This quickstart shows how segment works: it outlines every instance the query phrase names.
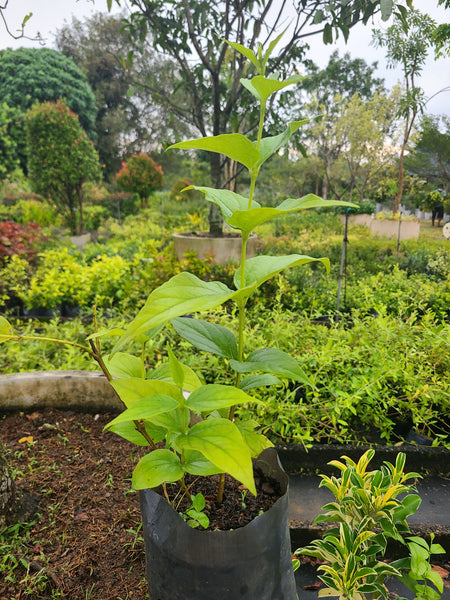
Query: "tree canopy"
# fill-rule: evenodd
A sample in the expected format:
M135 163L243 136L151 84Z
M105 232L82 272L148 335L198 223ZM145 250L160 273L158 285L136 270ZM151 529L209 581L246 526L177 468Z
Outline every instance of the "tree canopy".
M281 50L267 66L266 76L279 70L298 72L310 35L322 35L325 43L330 43L339 34L347 38L352 27L359 22L366 23L371 16L380 11L386 20L394 9L406 15L407 9L398 2L352 0L337 5L326 0L292 0L280 3L273 1L239 0L216 3L193 0L188 3L183 0L130 0L129 5L131 12L127 26L137 48L148 33L156 47L174 60L177 66L178 79L173 87L161 89L157 82L150 78L145 82L153 94L175 114L195 128L201 136L253 130L256 123L249 96L239 83L249 65L246 58L230 49L223 39L245 45L255 51L259 43L266 47L294 16L283 40ZM223 175L225 165L219 154L211 154L211 184L219 188L225 183ZM220 214L214 204L209 220L211 233L217 234L221 232ZM240 103L244 93L246 100Z
M151 76L155 79L168 80L172 62L166 57L156 54L148 39L133 51L134 60L126 65L126 58L130 50L130 44L127 34L123 30L123 15L112 15L98 13L84 20L74 18L56 33L56 46L60 52L71 59L84 73L95 95L98 111L95 124L97 139L96 144L105 175L110 178L118 171L124 157L152 148L163 139L173 139L177 135L182 135L186 130L177 119L171 119L166 109L156 104L148 91L140 86L139 82Z
M86 181L97 180L102 176L97 154L91 141L80 125L77 115L70 110L64 100L53 103L49 102L35 105L26 113L25 118L29 175L35 191L50 200L57 210L64 216L72 234L81 233L83 229L83 185Z
M59 52L48 48L27 48L23 47L16 50L8 49L0 51L0 98L12 108L17 108L24 112L30 108L36 102L40 103L64 99L70 109L78 115L81 124L91 139L95 138L95 118L97 109L94 95L84 75L74 62Z
M408 143L418 114L423 112L426 101L423 89L417 84L423 70L428 53L435 43L434 35L437 27L435 21L427 15L415 10L411 10L407 18L400 19L389 27L386 31L377 30L374 34L374 39L377 44L385 48L389 67L400 65L403 73L404 92L399 104L399 115L404 119L403 136L398 163L398 190L394 200L393 213L397 212L402 198L404 178L404 158Z
M433 184L437 187L442 185L447 192L450 193L450 118L444 115L442 116L425 116L421 121L419 128L419 139L414 149L405 161L408 171L412 172L428 182Z

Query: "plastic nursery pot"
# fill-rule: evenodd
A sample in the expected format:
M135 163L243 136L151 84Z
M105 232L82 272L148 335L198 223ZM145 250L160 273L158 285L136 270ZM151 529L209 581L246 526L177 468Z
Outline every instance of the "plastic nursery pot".
M30 318L44 319L48 319L56 317L61 316L61 304L51 308L41 307L35 307L28 309L24 308L24 316Z
M230 531L200 531L189 527L166 500L153 490L141 490L140 494L146 555L147 576L151 600L235 600L239 599L256 600L295 600L297 596L291 557L291 549L288 522L288 478L281 466L275 449L269 447L254 462L254 466L281 485L283 494L270 509L242 528Z
M408 434L406 438L406 442L414 443L418 445L427 446L432 446L432 439L417 432L413 429L411 429Z

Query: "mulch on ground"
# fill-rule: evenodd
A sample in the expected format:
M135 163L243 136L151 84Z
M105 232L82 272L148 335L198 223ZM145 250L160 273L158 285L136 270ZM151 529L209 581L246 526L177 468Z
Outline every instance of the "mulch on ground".
M11 414L0 420L0 436L7 450L10 467L16 471L16 480L19 486L33 495L36 500L36 514L27 518L27 522L34 521L34 526L23 528L27 533L15 556L2 555L8 548L1 549L0 600L38 599L43 598L136 600L148 597L146 588L144 547L139 529L141 521L138 494L130 491L132 466L139 460L142 450L111 433L102 431L113 415L93 415L53 410L23 414ZM3 581L4 576L15 559L18 563L11 581Z
M101 414L95 415L56 410L43 410L30 413L14 413L6 415L0 420L0 435L7 452L8 463L16 475L17 484L35 502L34 511L24 519L34 525L25 525L18 531L22 542L13 545L7 536L0 537L0 546L6 541L0 553L0 600L63 598L70 600L136 600L148 597L145 578L145 561L138 493L131 491L131 475L133 467L146 451L103 429L115 415ZM261 479L257 498L247 494L235 480L227 479L224 501L219 509L214 502L218 478L210 478L209 487L192 489L192 493L203 492L207 502L206 512L210 518L212 529L240 528L271 506L279 494L270 483ZM187 506L180 504L179 511L186 510Z

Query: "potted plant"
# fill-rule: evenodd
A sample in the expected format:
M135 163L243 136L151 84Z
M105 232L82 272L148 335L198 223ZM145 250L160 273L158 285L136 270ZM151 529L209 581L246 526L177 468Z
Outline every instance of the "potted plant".
M263 137L266 104L275 93L299 81L299 75L283 80L265 77L266 65L280 35L264 54L261 47L256 54L240 44L227 42L233 49L247 57L257 74L251 79L242 79L241 84L260 102L260 118L257 139L253 141L241 134L229 134L177 143L171 148L207 150L220 153L240 163L249 170L250 184L248 198L230 191L198 186L190 186L205 194L206 200L219 206L226 223L241 234L241 259L234 276L235 290L218 281L205 282L188 272L177 274L151 293L143 307L125 330L94 333L85 348L97 361L125 406L125 410L108 424L107 428L128 440L150 449L134 469L132 480L133 489L140 490L146 548L149 589L152 600L181 598L210 599L233 598L294 600L296 596L291 558L287 514L287 477L281 468L271 443L257 431L257 423L237 420L235 410L236 405L259 401L249 393L257 388L280 384L286 378L310 386L310 382L294 358L276 348L249 349L245 348L246 307L248 300L263 283L286 268L317 261L329 269L329 260L301 255L245 257L247 242L254 228L274 218L308 208L353 204L323 200L311 194L299 199L289 198L276 207L263 207L255 199L256 182L262 164L280 149L306 121L294 121L278 136ZM168 362L148 370L145 360L145 348L151 338L169 322L179 335L201 351L211 352L224 360L224 366L213 383L205 383L201 376L178 360L172 348L167 348ZM264 489L269 492L269 506L257 507L255 516L243 528L232 524L233 531L199 531L197 526L207 522L202 515L225 505L224 497L231 500L232 511L244 514L253 497L264 497ZM215 309L227 302L234 303L239 317L237 331L189 315ZM108 334L119 336L111 353L103 356L100 344L102 336ZM19 339L5 319L0 318L0 340ZM131 344L140 346L139 356L124 350Z

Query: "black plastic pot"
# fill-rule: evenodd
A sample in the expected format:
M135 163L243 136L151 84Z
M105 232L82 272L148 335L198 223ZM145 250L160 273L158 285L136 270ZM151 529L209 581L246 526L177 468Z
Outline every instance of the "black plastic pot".
M43 307L35 307L28 309L24 308L24 316L30 318L45 319L49 319L61 316L61 305L57 305L57 306L49 308Z
M255 462L255 466L281 484L284 493L269 510L242 528L231 531L200 531L189 527L173 508L154 490L142 490L140 494L146 554L147 576L151 600L293 600L297 599L295 582L291 559L291 549L288 522L288 477L282 468L275 450L271 448L262 453Z
M432 439L419 433L413 429L411 429L408 434L406 438L407 443L408 442L413 443L423 446L432 446Z

